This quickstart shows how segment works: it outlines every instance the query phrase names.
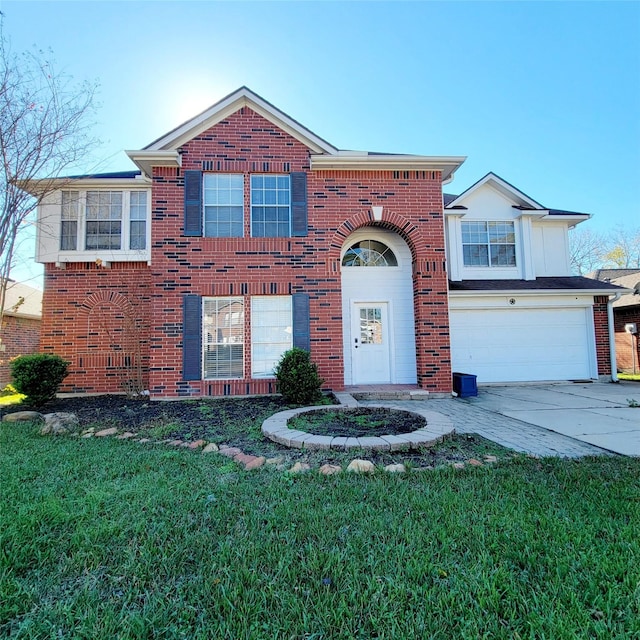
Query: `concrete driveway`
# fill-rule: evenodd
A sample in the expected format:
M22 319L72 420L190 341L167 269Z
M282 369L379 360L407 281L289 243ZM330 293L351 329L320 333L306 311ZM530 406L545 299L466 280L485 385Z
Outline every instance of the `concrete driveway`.
M640 408L630 408L630 400L640 405L640 382L622 381L618 383L561 383L521 386L494 386L480 387L478 397L466 400L471 404L488 411L529 423L620 454L630 456L640 456Z

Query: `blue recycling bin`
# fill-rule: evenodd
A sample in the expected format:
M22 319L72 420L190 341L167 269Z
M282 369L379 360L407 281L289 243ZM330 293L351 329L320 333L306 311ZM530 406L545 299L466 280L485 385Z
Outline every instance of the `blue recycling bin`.
M454 372L452 373L453 381L453 389L460 398L474 397L478 395L477 386L477 376L472 374Z

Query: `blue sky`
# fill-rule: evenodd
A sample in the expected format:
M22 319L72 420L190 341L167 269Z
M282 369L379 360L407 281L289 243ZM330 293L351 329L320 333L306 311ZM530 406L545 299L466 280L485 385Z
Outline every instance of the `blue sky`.
M140 148L244 84L339 148L430 155L467 155L468 159L445 190L457 194L491 170L544 205L595 214L583 227L603 232L617 225L640 227L640 2L151 2L47 1L1 0L0 8L5 15L5 32L16 52L33 46L52 49L58 65L78 80L96 79L100 84L97 136L105 142L96 153L102 170L124 170L134 168L122 150ZM13 277L24 278L41 271L24 260ZM30 258L34 251L26 241L22 252Z

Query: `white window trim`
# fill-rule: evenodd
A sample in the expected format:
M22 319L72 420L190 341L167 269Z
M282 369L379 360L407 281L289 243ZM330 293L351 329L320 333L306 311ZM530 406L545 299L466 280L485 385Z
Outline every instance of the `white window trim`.
M460 262L463 270L493 270L491 271L504 270L516 271L519 269L518 250L519 245L517 225L514 220L494 219L468 219L460 222ZM488 225L494 223L513 224L514 239L514 243L494 243L500 245L514 245L514 256L515 264L511 265L491 265L491 243L489 242L483 245L482 243L465 243L463 240L463 228L466 223L483 223L487 225L487 235L488 233ZM464 246L486 246L488 249L488 265L467 265L464 261Z
M243 349L242 362L242 374L238 377L206 377L206 353L208 344L217 345L221 345L225 343L215 342L207 343L206 330L207 328L205 320L206 315L205 310L206 301L217 300L222 300L233 301L242 303L243 318L246 320L246 298L243 296L208 296L202 298L202 315L201 319L202 327L201 354L201 365L202 379L208 381L233 380L243 380L245 376L245 367L247 340L245 320L243 321L242 330L242 343L227 343L228 344L242 344Z
M249 213L250 233L251 237L264 238L291 238L292 223L291 180L291 175L288 173L251 173L249 176ZM254 207L253 196L252 179L254 176L273 177L277 178L282 177L288 178L289 188L288 221L288 230L286 236L255 236L253 228L253 205ZM279 208L284 208L285 205L267 205L263 203L256 203L255 206L275 206Z
M150 261L151 229L151 190L147 188L120 188L114 185L110 188L63 189L60 193L64 191L78 194L77 246L77 250L58 250L58 261L62 263L67 262L77 262L101 260L105 262L114 261ZM86 201L87 191L123 192L123 214L121 220L121 249L85 249L86 241L86 214L87 208ZM130 237L130 195L133 191L137 192L142 191L147 192L146 215L146 246L145 250L122 248L129 247ZM58 245L59 247L62 225L62 195L60 195L60 222L58 230Z
M257 332L253 332L256 327L254 320L258 313L255 308L254 304L258 300L266 299L270 300L281 299L287 299L289 303L289 322L285 332L289 332L289 341L285 348L280 355L293 347L293 305L292 296L288 295L270 295L268 296L251 296L251 375L252 379L272 379L276 377L272 370L270 373L255 373L255 347L259 344L263 345L268 344L284 344L284 341L272 342L257 342L254 337Z

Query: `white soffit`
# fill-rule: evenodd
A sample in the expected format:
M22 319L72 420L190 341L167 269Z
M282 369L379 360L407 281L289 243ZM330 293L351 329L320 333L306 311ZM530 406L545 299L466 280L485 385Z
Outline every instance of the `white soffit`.
M311 169L315 171L328 170L345 170L368 171L379 170L402 171L442 171L442 181L447 182L451 180L455 172L466 159L466 156L425 156L394 154L369 154L365 152L347 152L343 151L334 155L311 155Z

